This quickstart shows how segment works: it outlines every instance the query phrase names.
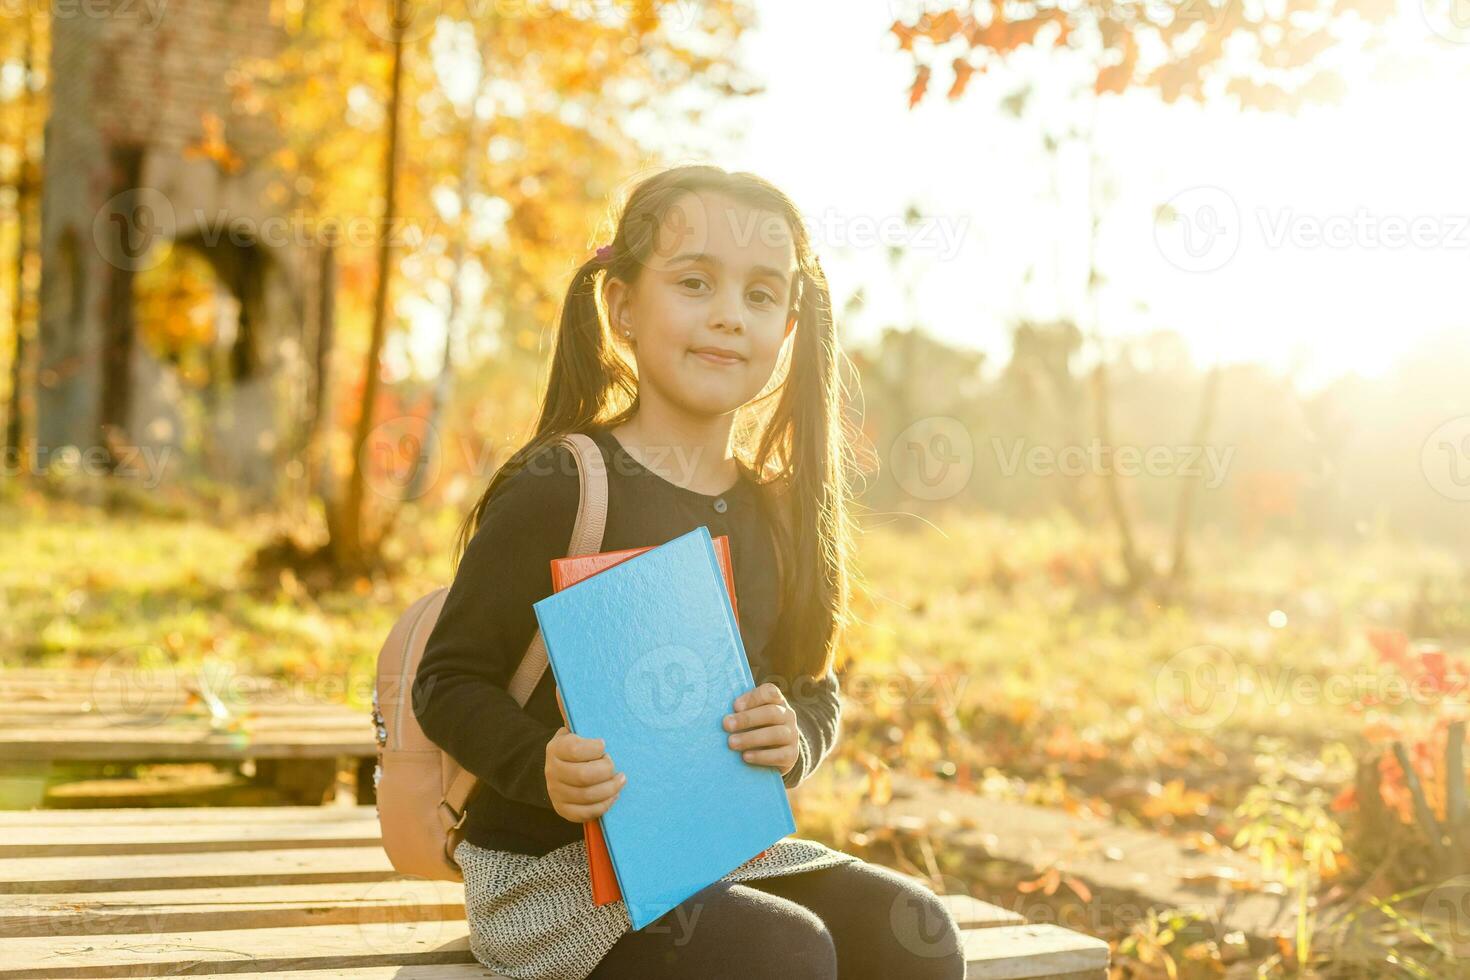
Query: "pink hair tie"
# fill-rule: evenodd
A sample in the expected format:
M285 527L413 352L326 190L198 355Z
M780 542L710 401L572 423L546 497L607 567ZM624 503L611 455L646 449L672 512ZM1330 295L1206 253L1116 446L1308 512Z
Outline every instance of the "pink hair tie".
M602 262L606 262L611 255L613 250L612 245L606 245L597 249L596 254L597 261Z

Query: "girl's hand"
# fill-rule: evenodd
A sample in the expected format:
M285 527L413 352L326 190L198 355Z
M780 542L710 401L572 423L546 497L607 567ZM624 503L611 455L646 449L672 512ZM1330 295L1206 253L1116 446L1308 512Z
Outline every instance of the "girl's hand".
M725 716L724 723L725 730L732 733L727 742L732 749L741 750L743 759L750 763L775 767L783 776L792 769L799 759L799 753L796 715L777 686L772 683L765 683L741 695L734 702L735 713Z
M547 744L545 752L545 773L547 789L555 812L568 821L583 823L598 818L610 808L626 781L625 773L615 773L612 761L605 753L603 740L586 738L570 732L566 726L562 726ZM562 701L558 690L558 704Z
M547 744L545 770L547 789L554 811L568 821L583 823L598 818L610 808L626 781L625 774L615 773L612 761L605 753L602 740L580 737L562 726Z

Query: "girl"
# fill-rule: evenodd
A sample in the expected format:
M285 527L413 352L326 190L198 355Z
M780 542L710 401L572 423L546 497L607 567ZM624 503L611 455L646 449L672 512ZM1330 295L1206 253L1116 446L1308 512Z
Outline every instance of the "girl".
M761 178L705 165L664 170L638 185L621 211L612 240L578 269L568 290L536 435L498 471L462 528L457 572L420 664L413 705L424 733L481 780L454 856L463 870L472 951L492 971L514 978L962 978L966 969L955 921L932 893L889 870L807 839L787 837L639 931L631 931L625 903L592 904L581 825L614 807L625 779L598 740L576 736L563 725L549 669L522 710L505 687L536 629L531 603L552 593L549 561L565 553L577 510L579 483L571 453L553 442L568 432L584 432L602 449L608 476L608 510L602 551L656 545L702 525L729 537L743 641L757 685L736 699L724 721L730 748L752 765L773 767L794 788L818 766L837 738L840 707L832 659L847 612L849 535L836 341L827 285L798 213L787 197ZM778 614L776 547L782 548L785 593Z

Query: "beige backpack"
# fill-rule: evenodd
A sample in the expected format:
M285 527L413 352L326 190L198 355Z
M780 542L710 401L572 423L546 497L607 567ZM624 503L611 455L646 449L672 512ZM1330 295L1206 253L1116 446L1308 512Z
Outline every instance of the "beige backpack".
M395 624L379 653L373 715L378 746L378 767L374 777L382 843L393 867L400 873L436 880L461 881L463 876L453 857L477 779L422 733L410 702L415 676L429 636L437 620L448 591L442 587L418 599ZM596 553L601 547L607 511L607 481L603 455L589 436L572 432L556 442L571 449L577 464L580 487L579 507L567 555ZM548 665L545 643L538 628L507 689L523 709Z

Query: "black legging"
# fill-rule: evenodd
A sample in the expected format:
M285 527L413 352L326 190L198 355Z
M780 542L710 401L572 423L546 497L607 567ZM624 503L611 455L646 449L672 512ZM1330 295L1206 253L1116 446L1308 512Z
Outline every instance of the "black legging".
M629 931L610 949L588 980L681 978L749 980L776 978L796 980L891 980L964 980L965 960L955 919L931 891L882 866L861 862L743 883L721 881L708 886L639 931Z

